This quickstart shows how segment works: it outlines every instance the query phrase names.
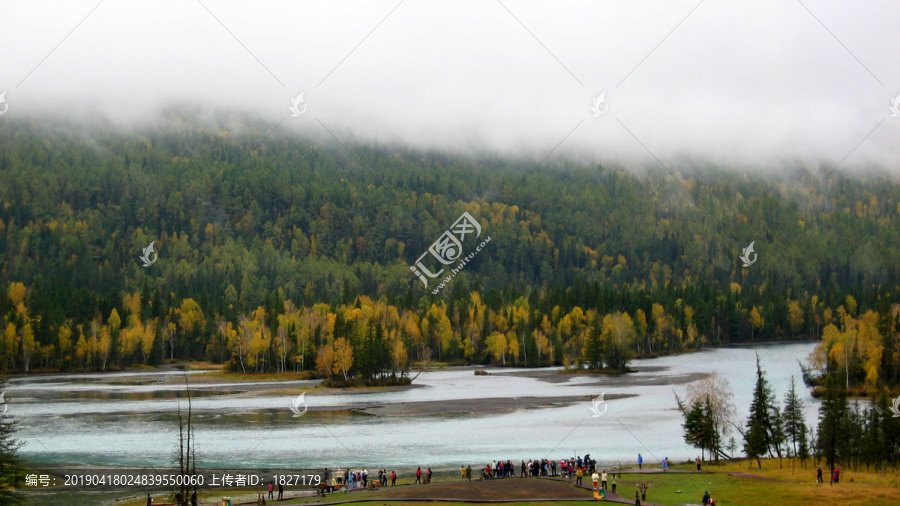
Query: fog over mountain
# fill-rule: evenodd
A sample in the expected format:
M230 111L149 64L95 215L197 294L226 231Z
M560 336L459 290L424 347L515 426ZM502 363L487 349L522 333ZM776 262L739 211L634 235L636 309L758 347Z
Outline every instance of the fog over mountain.
M763 172L800 166L828 172L840 162L840 172L872 168L898 173L900 121L888 108L900 92L900 65L898 58L900 3L885 1L854 3L811 0L741 3L714 1L635 2L433 1L308 2L156 1L73 0L4 3L4 26L0 34L0 86L9 107L0 122L63 116L86 120L104 116L129 123L153 122L164 107L251 113L273 129L331 140L395 143L465 152L497 152L535 159L571 157L637 167L663 163L674 167L699 162ZM292 118L288 106L303 91L304 115ZM593 116L592 102L605 91L604 115Z

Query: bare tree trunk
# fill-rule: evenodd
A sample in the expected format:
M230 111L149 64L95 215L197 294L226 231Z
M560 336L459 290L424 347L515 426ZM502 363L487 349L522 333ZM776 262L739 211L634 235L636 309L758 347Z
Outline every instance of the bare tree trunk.
M178 408L179 434L179 457L178 455L181 482L178 486L178 491L175 503L179 506L190 506L191 502L190 492L196 493L197 489L195 475L196 477L196 465L195 444L193 440L192 413L192 402L187 372L184 374L188 403L186 430L180 404Z

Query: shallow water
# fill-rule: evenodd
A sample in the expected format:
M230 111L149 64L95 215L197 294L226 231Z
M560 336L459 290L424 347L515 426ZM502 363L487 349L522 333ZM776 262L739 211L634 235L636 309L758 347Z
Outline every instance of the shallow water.
M724 348L677 356L632 361L632 366L647 369L624 377L579 376L566 382L552 383L532 378L503 375L516 369L495 369L492 376L474 376L472 367L423 372L415 381L419 388L352 395L307 393L306 400L312 410L298 418L289 410L292 395L252 396L241 392L242 384L219 384L226 390L219 394L207 390L214 385L203 384L193 402L198 457L206 467L254 468L262 467L295 469L361 465L372 467L446 467L487 462L496 459L558 458L589 453L604 465L633 464L639 451L647 464L669 457L673 461L692 459L699 452L683 443L681 421L672 390L684 397L689 375L717 370L730 380L740 421L746 418L755 380L755 355L758 351L767 378L781 400L795 375L810 425L815 423L819 404L802 384L797 360L805 360L814 345L803 343L740 348ZM8 385L9 413L20 419L21 456L34 463L145 466L166 466L172 464L177 437L177 408L186 408L182 386L137 383L120 384L128 375L117 375L111 385L109 376L71 375L17 377ZM353 410L360 407L405 402L508 397L552 397L573 395L586 396L584 401L562 405L529 407L506 413L375 416ZM592 416L590 399L601 393L634 395L607 401L608 410L601 416ZM308 380L269 384L277 390L312 385ZM140 373L141 379L153 379L155 373Z

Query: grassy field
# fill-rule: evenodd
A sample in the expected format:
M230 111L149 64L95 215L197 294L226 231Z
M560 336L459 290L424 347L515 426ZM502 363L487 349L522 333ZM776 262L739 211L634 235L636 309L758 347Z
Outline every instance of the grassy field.
M859 483L842 483L838 485L816 484L814 480L808 480L804 483L785 483L749 478L731 476L725 473L669 473L649 475L632 475L624 474L619 483L619 493L624 497L632 498L637 487L633 484L638 481L651 484L648 491L648 501L666 505L677 505L685 503L699 504L706 490L720 505L736 505L759 506L798 504L834 504L851 505L900 504L900 489L886 485L867 485Z
M823 467L824 484L816 483L816 466L809 460L805 470L799 460L783 459L781 463L776 459L764 459L762 463L762 469L757 468L756 462L743 461L726 463L719 465L704 464L703 470L711 473L675 473L644 475L625 474L620 482L619 491L624 497L629 488L622 483L631 483L629 497L633 497L634 482L641 481L652 483L647 500L668 505L675 505L687 502L699 503L706 489L718 504L738 505L805 504L834 504L851 505L900 504L900 474L895 469L886 472L842 470L840 484L829 485L829 471ZM761 477L767 480L733 476L727 473L746 473ZM694 464L678 464L670 469L695 470Z
M778 459L762 459L762 469L757 467L756 461L748 461L724 462L718 465L704 463L703 470L717 472L741 472L774 479L793 482L815 482L816 474L816 466L812 460L807 460L805 469L799 459L789 459L785 458L780 463ZM841 484L850 483L858 483L888 485L895 487L900 487L900 470L890 468L885 471L866 470L862 468L856 471L842 467L841 478ZM672 469L695 470L694 464L679 464L670 466ZM823 478L828 481L829 471L823 461L819 461L823 468Z

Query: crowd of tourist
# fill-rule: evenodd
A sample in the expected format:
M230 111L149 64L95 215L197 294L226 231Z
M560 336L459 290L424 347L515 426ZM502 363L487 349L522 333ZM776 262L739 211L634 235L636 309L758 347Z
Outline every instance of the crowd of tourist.
M493 461L481 469L481 478L486 480L493 479L520 476L518 477L558 476L569 479L575 479L577 484L581 484L584 475L593 475L597 470L597 461L586 454L583 458L579 456L559 460L537 459L523 460L516 464L510 460L502 461ZM461 466L461 479L471 481L471 473L467 467Z
M586 476L590 478L594 490L617 492L617 486L622 474L598 468L596 460L591 458L589 453L583 457L579 456L557 460L539 459L520 460L518 464L509 459L505 460L494 460L480 468L480 480L488 480L519 477L559 477L575 481L575 485L583 486L583 480ZM388 472L384 469L379 469L377 480L371 481L366 467L356 471L338 469L332 473L326 468L324 475L324 487L330 492L341 489L368 488L376 484L381 487L395 486L398 475L396 471ZM427 484L431 482L433 473L430 467L424 469L418 467L414 474L414 484ZM461 465L460 470L460 480L471 482L473 477L472 465ZM637 484L640 492L636 494L636 504L643 504L646 500L646 495L649 484ZM663 470L668 468L668 458L663 460ZM640 454L638 460L639 466L643 463Z
M366 488L374 487L376 482L369 479L368 469L364 468L355 471L338 469L333 472L327 468L324 470L322 482L327 491L330 492L343 488L347 489ZM396 486L397 472L392 470L389 474L385 469L379 469L378 473L377 482L378 486L383 487L387 487L389 481L391 486ZM431 471L429 467L428 474L430 480Z

